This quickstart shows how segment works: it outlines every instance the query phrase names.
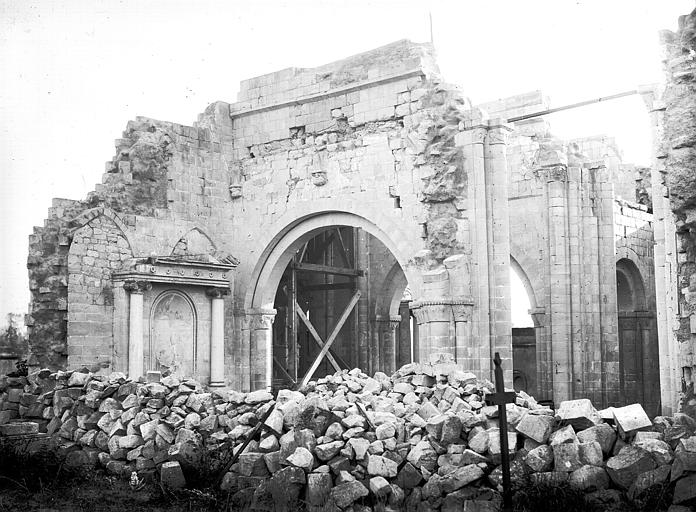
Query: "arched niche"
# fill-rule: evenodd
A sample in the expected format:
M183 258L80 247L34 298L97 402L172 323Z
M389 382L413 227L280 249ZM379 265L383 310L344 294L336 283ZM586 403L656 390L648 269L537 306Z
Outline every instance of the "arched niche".
M198 373L197 348L197 313L194 303L188 295L179 290L169 289L161 292L154 300L150 310L150 323L148 351L145 355L145 367L150 370L163 372L168 371L173 375L181 377L189 377Z

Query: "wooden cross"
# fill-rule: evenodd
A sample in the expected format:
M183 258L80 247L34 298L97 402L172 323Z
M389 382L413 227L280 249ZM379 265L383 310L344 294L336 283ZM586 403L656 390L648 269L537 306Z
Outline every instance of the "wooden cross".
M499 429L501 449L501 457L503 481L503 511L512 511L510 475L510 467L507 426L506 408L506 404L516 402L516 394L514 391L510 392L505 392L503 372L501 365L501 359L498 352L495 352L494 363L495 367L494 371L496 392L492 394L486 395L486 402L492 405L498 405L499 419Z

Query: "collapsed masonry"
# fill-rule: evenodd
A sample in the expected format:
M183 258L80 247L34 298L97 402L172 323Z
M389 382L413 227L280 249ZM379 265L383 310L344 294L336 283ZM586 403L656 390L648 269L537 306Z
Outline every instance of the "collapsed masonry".
M47 430L51 445L65 456L65 465L77 468L102 468L109 473L127 477L135 470L140 476L157 470L164 484L175 487L185 486L187 472L236 452L269 410L260 439L251 441L222 479L221 488L234 494L231 503L251 504L251 510L290 509L301 499L309 510L372 510L368 506L380 503L388 510L501 510L501 449L496 406L486 406L485 399L494 387L452 364L408 364L390 377L378 371L372 379L359 370L343 371L311 382L302 392L281 390L275 399L266 390L244 393L229 391L204 392L198 382L169 376L151 383L128 381L123 374L97 375L85 372L51 372L46 369L21 378L3 378L0 382L0 435L15 435ZM613 510L628 501L643 508L656 488L668 488L676 507L669 510L682 511L696 502L696 421L684 414L650 420L639 405L596 411L588 399L562 402L555 413L522 391L507 409L512 479L515 490L528 485L568 485L584 492L589 503ZM2 424L8 415L23 420Z
M539 92L477 107L439 77L430 46L402 41L314 69L293 68L243 81L237 103L212 103L193 127L143 118L129 122L100 183L85 201L55 200L45 224L31 235L28 265L32 300L27 321L34 368L122 371L135 379L151 369L243 391L295 386L313 377L357 367L368 373L391 372L409 362L454 362L480 375L491 375L491 353L500 352L508 381L542 399L563 400L586 396L601 407L641 401L652 416L671 407L675 395L660 397L653 264L652 220L642 170L625 167L609 138L565 142L554 138L546 122L538 119L507 124L505 119L541 109L547 102ZM510 266L524 279L535 327L516 333L510 327Z

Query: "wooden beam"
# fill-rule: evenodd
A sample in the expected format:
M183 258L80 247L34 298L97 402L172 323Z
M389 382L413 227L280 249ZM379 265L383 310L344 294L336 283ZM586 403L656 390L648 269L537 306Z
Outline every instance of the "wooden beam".
M336 232L340 243L339 247L340 249L341 255L344 261L344 263L347 267L354 268L354 264L349 257L343 238L340 231L340 227L336 227Z
M306 386L316 370L322 359L326 355L339 333L345 322L357 303L361 295L360 291L356 291L337 323L323 347L319 354L302 380L302 386Z
M315 272L329 274L352 277L364 276L364 271L348 268L306 263L297 263L293 265L297 271Z
M324 345L324 344L316 330L309 320L306 316L300 305L296 303L295 307L298 315L306 326L315 341L322 350ZM327 352L327 357L332 365L336 371L340 371L341 369L337 362L331 354Z
M348 289L352 290L354 288L354 284L351 282L346 282L344 283L331 283L312 285L306 285L302 288L304 292L314 291L335 290Z
M296 384L296 382L292 377L285 369L275 356L274 355L273 360L274 363L277 367L292 384L292 385Z

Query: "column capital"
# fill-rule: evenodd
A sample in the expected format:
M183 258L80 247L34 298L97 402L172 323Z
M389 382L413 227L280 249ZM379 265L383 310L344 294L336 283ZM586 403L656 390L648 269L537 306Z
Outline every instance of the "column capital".
M253 308L245 311L249 329L254 330L270 330L276 315L277 310L270 308L271 309L263 308Z
M411 303L411 309L419 324L430 322L446 322L453 319L458 320L458 316L466 313L467 309L473 308L473 301L468 298L441 298L443 299L419 300Z
M221 299L225 296L230 294L230 290L226 288L207 288L205 294L212 299Z
M564 163L555 165L540 167L534 170L534 173L537 178L547 183L554 182L568 182L568 167Z
M400 315L390 315L389 320L390 330L394 330L399 327L400 324L402 319Z
M142 294L147 291L151 290L152 285L149 281L141 280L128 280L124 282L124 289L132 294Z

